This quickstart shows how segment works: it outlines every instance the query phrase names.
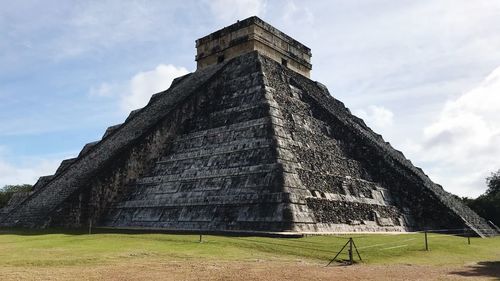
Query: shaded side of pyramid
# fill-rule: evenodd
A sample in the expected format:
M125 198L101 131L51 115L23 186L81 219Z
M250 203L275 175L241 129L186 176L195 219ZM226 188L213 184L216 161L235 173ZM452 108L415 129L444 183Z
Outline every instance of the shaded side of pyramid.
M96 223L110 205L115 202L131 183L150 168L170 144L169 140L175 135L188 116L185 112L192 112L190 104L184 103L189 96L197 90L203 88L205 83L224 66L221 64L175 79L170 88L166 91L153 95L147 106L139 110L133 111L123 124L109 127L101 140L85 145L76 159L65 159L54 175L41 177L27 197L19 202L14 206L8 206L8 212L0 213L0 226L39 227L57 226L72 227L80 227L84 225L88 225L89 221Z

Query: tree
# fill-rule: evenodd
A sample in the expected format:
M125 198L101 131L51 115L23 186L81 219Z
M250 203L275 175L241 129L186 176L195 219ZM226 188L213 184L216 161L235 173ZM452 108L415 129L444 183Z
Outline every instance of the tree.
M482 195L475 199L463 198L464 203L465 203L478 214L484 218L491 221L496 225L500 225L500 170L498 170L485 179L488 187L487 191Z
M496 171L498 172L491 173L491 176L486 179L488 187L488 189L485 194L488 195L493 196L496 194L500 193L500 170Z
M7 185L0 189L0 208L4 207L8 202L15 192L27 192L31 190L32 189L32 185L28 184L25 184L21 185Z

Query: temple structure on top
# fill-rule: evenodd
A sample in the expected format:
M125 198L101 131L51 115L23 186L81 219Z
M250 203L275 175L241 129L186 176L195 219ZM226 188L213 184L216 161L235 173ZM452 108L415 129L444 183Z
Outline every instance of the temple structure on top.
M259 18L254 16L241 21L212 33L206 36L196 40L197 56L196 54L197 68L199 70L211 65L217 64L249 52L256 51L266 56L296 72L309 78L312 67L311 62L311 50L307 47Z

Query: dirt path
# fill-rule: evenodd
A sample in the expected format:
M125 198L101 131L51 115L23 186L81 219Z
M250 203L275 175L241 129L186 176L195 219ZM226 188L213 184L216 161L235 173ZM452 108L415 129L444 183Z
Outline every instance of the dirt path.
M300 280L446 280L500 280L500 262L494 262L475 264L461 267L453 266L396 265L385 266L377 265L332 266L327 268L322 265L303 262L284 262L266 261L244 262L211 262L195 263L191 261L170 261L166 262L150 261L135 261L122 264L104 266L52 267L0 267L0 280L154 280L271 280L287 281Z

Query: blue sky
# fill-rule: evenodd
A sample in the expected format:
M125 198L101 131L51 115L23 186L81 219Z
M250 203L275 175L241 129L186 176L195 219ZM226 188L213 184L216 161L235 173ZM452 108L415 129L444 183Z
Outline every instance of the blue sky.
M34 183L39 176L53 173L62 159L75 156L85 143L100 139L106 127L122 122L130 110L144 106L152 93L167 89L173 78L195 70L195 39L251 15L257 15L311 48L313 68L312 78L326 84L333 96L341 100L368 124L447 190L462 196L477 196L486 190L484 178L491 172L500 168L500 49L500 1L433 0L411 1L268 1L262 0L160 1L25 1L3 1L0 5L0 184Z

